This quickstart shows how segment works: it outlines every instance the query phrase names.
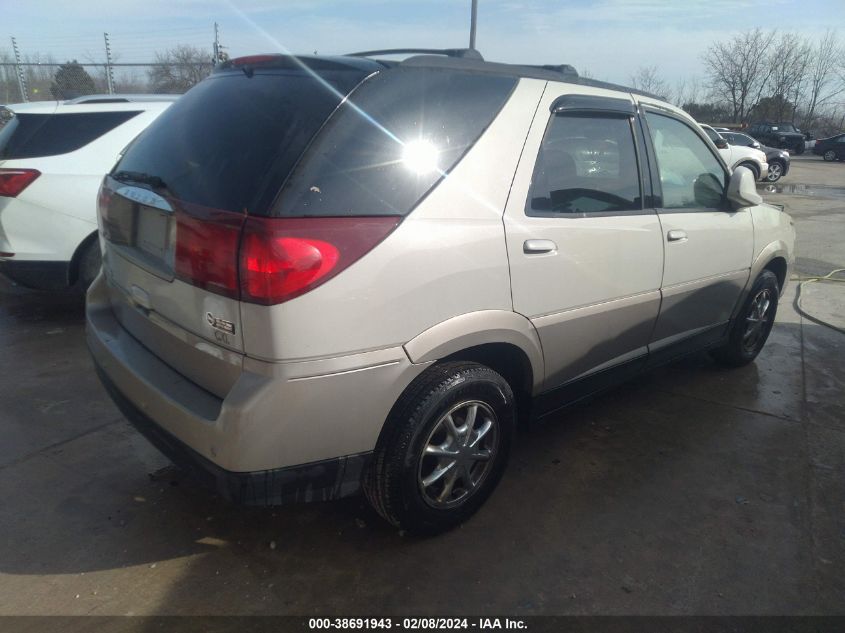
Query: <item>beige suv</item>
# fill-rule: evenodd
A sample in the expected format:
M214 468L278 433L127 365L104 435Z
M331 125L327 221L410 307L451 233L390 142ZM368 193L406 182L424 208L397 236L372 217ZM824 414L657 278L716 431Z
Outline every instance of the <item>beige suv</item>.
M470 517L492 493L505 468L515 429L525 420L546 415L633 374L693 351L707 349L728 366L752 362L766 341L793 258L794 231L789 215L761 202L748 169L729 173L717 150L689 116L657 98L578 76L570 67L524 67L485 62L470 50L447 54L413 56L397 64L364 56L324 57L258 56L231 60L180 99L133 143L103 182L98 202L104 268L87 295L88 342L102 381L132 423L174 461L195 466L227 498L251 505L332 499L363 491L377 511L395 525L426 534L446 529Z

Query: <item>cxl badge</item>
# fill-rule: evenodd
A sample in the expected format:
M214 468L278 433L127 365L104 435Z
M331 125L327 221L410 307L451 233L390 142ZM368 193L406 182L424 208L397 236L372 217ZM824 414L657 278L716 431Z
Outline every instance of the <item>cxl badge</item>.
M206 312L206 321L215 329L231 334L235 334L235 327L232 322L213 315L209 312Z

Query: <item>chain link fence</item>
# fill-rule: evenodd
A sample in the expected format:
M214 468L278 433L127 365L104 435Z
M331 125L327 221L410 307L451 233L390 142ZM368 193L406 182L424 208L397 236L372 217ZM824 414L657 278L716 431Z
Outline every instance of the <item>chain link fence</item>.
M23 63L5 62L0 63L0 105L29 101L66 100L92 94L181 94L210 74L214 64L210 62L177 62L140 64L114 63L81 63L73 62L61 63L27 62Z

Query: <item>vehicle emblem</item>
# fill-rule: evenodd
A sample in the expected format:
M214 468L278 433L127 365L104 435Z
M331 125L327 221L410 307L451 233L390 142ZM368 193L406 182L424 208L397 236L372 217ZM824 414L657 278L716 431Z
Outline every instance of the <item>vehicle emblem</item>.
M235 327L232 322L213 315L209 312L206 312L206 321L214 328L221 331L231 334L235 334Z

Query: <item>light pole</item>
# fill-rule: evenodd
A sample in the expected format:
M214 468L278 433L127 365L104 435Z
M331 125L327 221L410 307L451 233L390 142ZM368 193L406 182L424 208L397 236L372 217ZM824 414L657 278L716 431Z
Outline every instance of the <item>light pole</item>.
M476 49L476 30L477 18L478 0L471 0L471 19L470 32L469 49Z

